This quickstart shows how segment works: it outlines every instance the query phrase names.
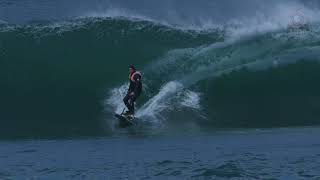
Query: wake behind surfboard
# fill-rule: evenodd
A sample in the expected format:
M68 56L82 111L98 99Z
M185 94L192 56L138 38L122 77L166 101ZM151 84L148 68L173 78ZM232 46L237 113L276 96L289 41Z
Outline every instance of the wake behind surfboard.
M114 115L119 121L119 127L124 128L132 126L136 124L135 119L134 117L127 116L120 114L116 114Z

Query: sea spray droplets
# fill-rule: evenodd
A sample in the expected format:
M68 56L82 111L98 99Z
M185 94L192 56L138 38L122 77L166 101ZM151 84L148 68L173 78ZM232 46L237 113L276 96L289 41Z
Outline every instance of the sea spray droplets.
M180 103L182 106L195 109L200 109L200 93L195 92L188 90L183 93L183 98L181 102Z
M159 93L154 96L148 101L143 105L137 113L137 117L152 117L153 120L156 121L163 118L161 115L161 113L164 109L169 108L170 104L171 104L171 100L173 100L176 94L183 89L183 85L180 83L175 81L171 81L161 87Z
M124 84L119 87L112 89L109 93L109 97L104 103L105 106L111 106L114 110L115 112L120 113L122 112L123 108L125 108L125 106L122 99L125 95L127 90L128 84Z

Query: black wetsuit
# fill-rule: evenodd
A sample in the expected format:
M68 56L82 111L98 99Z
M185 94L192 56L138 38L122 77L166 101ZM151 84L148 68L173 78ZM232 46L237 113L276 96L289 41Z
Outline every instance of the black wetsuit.
M126 95L123 100L124 104L125 104L129 111L129 113L134 114L134 104L135 100L139 97L142 91L142 85L141 78L142 78L140 74L136 73L137 74L132 73L131 75L130 73L130 83L129 88ZM134 93L134 95L130 95L133 91ZM132 82L132 77L135 80L133 81ZM134 77L131 76L134 74Z

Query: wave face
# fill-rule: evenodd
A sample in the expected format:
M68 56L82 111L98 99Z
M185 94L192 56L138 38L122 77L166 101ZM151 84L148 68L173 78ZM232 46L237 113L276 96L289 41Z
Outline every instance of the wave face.
M290 21L284 26L268 22L260 24L250 20L250 26L238 24L227 24L206 29L193 29L134 18L118 17L88 17L57 23L36 23L24 25L2 24L0 28L0 80L1 84L0 137L50 137L112 135L124 132L115 127L114 112L120 112L123 108L122 98L127 87L128 64L134 64L143 71L144 93L138 101L136 114L142 125L133 131L142 133L189 131L199 131L220 128L248 128L314 125L320 125L319 81L320 77L319 69L320 49L319 23L313 21L291 28Z
M193 31L183 31L150 22L139 20L130 20L123 18L84 18L76 20L55 24L9 25L3 25L0 31L1 87L1 117L2 125L0 130L2 135L19 136L30 135L34 136L49 135L71 135L75 134L92 135L100 134L105 132L105 123L103 102L105 97L105 92L126 80L129 63L134 63L142 68L152 60L164 54L170 49L194 47L222 40L221 32L201 33Z

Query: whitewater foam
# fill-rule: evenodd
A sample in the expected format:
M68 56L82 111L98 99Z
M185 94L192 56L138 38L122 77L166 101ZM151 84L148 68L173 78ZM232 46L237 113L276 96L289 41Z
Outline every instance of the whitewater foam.
M161 87L159 92L149 100L140 108L139 109L136 114L137 117L151 117L154 122L156 122L162 119L161 113L166 109L175 108L171 106L170 101L174 99L174 97L178 94L175 94L183 89L183 85L180 83L175 81L171 81Z
M149 122L151 121L155 123L160 121L164 119L161 115L162 111L175 108L171 105L171 100L173 100L183 88L183 86L181 83L172 81L167 83L160 88L159 92L150 99L140 107L138 109L135 116ZM125 84L121 86L113 89L109 92L109 97L104 103L107 108L111 106L115 112L120 113L125 108L124 104L122 100L125 95L128 85L129 84ZM184 104L188 106L192 106L196 107L197 106L194 101L195 97L191 97L196 94L187 94L188 98ZM104 109L110 109L106 108Z
M186 90L183 94L182 101L180 103L182 106L194 109L200 109L200 93L195 92L188 90Z
M311 24L319 22L320 12L316 9L311 9L300 3L296 2L280 2L274 6L272 10L258 11L254 14L250 16L234 17L222 22L217 22L214 17L208 18L202 17L199 19L199 23L188 22L183 20L170 22L170 19L159 19L123 8L108 8L103 11L95 11L87 12L68 20L64 20L47 24L37 25L28 25L24 26L14 25L14 27L26 27L35 32L41 31L45 29L52 33L59 33L84 27L89 23L102 21L107 19L122 20L127 20L133 22L149 22L149 25L163 26L170 29L174 29L184 31L194 31L199 33L203 32L207 33L214 32L224 32L223 34L226 38L235 40L249 36L263 34L269 32L280 31L286 29L297 22L294 20L296 16L303 16L303 23Z
M279 2L272 2L268 8L254 11L251 15L231 17L224 21L220 22L214 17L207 16L209 17L198 16L200 17L189 21L184 18L180 18L179 13L169 9L172 15L167 18L156 18L146 14L132 11L132 10L125 8L108 8L103 11L96 12L94 11L84 14L81 18L91 17L100 18L125 18L132 21L138 20L139 21L148 21L156 24L160 24L172 28L183 30L192 30L200 32L200 31L225 30L230 38L238 38L244 36L252 35L285 29L292 24L297 14L302 15L304 20L308 23L314 23L319 21L320 12L316 9L312 9L297 1L281 1Z
M122 112L125 107L124 102L123 104L123 99L127 91L128 85L128 83L121 85L120 87L114 88L110 91L108 96L109 98L105 100L104 105L110 107L112 107L112 113L115 112L119 114ZM105 110L109 110L110 112L109 108L105 108Z

